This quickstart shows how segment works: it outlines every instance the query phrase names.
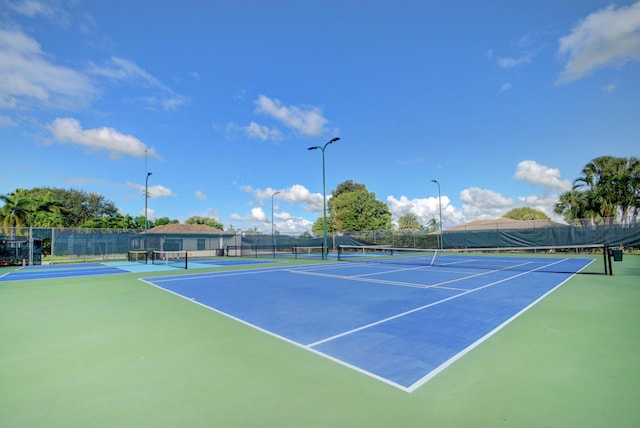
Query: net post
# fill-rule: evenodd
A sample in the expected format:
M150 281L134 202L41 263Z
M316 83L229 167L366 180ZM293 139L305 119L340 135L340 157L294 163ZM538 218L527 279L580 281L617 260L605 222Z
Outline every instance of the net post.
M613 276L614 275L612 267L612 256L611 251L608 245L606 244L604 245L603 254L605 266L605 275Z

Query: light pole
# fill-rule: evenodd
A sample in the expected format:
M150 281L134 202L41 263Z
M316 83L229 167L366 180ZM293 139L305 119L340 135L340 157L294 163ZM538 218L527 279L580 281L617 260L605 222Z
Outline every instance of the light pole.
M323 249L323 260L328 258L327 230L326 198L326 188L325 165L325 150L328 145L340 140L340 137L335 137L328 142L322 146L313 146L308 148L308 150L313 150L320 149L322 152L323 183L323 236L324 240Z
M442 214L441 195L441 191L440 184L438 180L432 179L431 182L433 182L437 184L438 188L438 192L439 212L439 245L440 249L443 249L443 245L442 224Z
M147 239L148 219L148 182L149 178L152 174L151 172L147 172L145 180L145 231L144 246L145 252L147 249Z
M274 219L274 196L280 193L279 191L276 192L274 192L271 196L271 208L272 228L271 234L272 236L272 244L274 255L275 258L276 248L275 236Z

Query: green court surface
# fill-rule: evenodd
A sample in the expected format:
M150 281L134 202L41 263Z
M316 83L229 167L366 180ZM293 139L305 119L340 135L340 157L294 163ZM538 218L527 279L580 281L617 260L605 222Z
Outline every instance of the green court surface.
M178 426L271 427L636 427L640 417L640 256L624 254L624 261L614 263L615 276L577 275L503 329L410 394L138 280L143 273L0 282L0 427L174 427Z

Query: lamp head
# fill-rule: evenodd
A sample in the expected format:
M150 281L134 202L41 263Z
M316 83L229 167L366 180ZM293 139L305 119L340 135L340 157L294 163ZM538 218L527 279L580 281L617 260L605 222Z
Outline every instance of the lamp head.
M321 149L321 147L317 146L311 146L313 147L309 147L308 150L312 150Z

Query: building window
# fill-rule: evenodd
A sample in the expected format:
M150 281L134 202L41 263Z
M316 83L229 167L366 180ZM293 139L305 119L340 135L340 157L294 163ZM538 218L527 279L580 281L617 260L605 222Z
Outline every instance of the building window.
M182 239L170 239L168 238L164 240L163 250L168 251L179 251L183 249L183 244Z

